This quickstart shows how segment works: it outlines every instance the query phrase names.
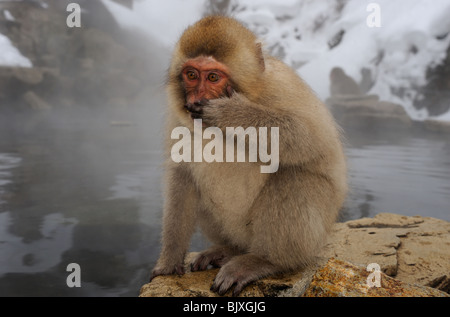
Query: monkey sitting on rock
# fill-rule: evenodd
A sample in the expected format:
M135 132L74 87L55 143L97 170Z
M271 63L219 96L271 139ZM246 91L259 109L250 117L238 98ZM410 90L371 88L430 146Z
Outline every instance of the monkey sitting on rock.
M161 275L184 274L184 263L191 237L197 226L213 244L211 248L201 252L191 264L192 271L206 270L209 265L220 268L211 289L221 295L232 289L236 297L248 284L266 276L296 270L312 263L319 249L323 245L345 199L347 190L346 164L338 128L328 110L296 73L281 61L265 53L255 35L235 19L221 16L211 16L203 19L185 30L175 47L169 71L167 88L168 100L165 146L167 155L165 175L165 196L161 253L150 279ZM172 129L183 126L194 132L195 120L202 120L202 128L215 127L224 130L228 127L269 127L279 127L279 169L273 173L260 173L261 162L183 162L175 163L170 156L170 150L176 141L170 138Z

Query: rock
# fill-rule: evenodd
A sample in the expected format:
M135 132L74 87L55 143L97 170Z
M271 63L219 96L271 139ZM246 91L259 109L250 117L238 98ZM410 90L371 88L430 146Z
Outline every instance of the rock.
M441 121L430 119L423 121L423 124L428 131L440 133L450 133L450 122L445 121Z
M415 108L420 109L425 108L430 116L438 116L447 113L450 109L450 44L447 49L446 56L437 65L433 63L427 70L426 74L427 80L427 84L418 88L418 93L414 101ZM445 37L448 37L448 32L447 30Z
M317 264L298 272L262 279L246 287L240 296L287 296L291 297L302 296L447 296L450 283L450 223L439 219L420 217L409 217L393 214L382 213L372 218L364 218L336 224L328 243L318 255ZM187 273L183 276L160 276L141 288L140 297L174 296L178 297L191 296L218 296L209 289L219 269L213 269L202 272L190 272L187 265ZM365 268L372 263L377 263L381 270L381 287L370 289L367 284L367 278L370 273ZM189 263L196 253L190 253L185 262Z
M40 68L35 68L13 67L15 68L12 68L12 73L13 77L24 84L35 85L39 84L43 79L43 72Z
M43 79L44 74L43 70L39 68L17 67L10 67L0 66L0 81L2 82L2 86L5 85L17 85L29 87L37 85L41 83Z
M388 275L405 282L426 285L435 279L450 274L450 222L433 218L418 217L410 217L393 214L382 213L372 218L364 218L343 223L336 224L334 231L325 247L320 255L325 258L335 257L335 258L366 266L370 263L378 263L382 271Z
M331 243L325 247L322 254L325 258L334 257L347 260L360 265L366 265L370 263L378 263L386 274L393 276L397 273L397 268L396 251L400 244L400 238L396 236L395 232L386 232L382 234L375 229L352 229L346 224L337 224L334 233L330 239Z
M12 100L16 100L22 96L26 91L32 88L37 81L41 81L42 77L36 74L35 70L32 68L12 67L8 67L0 66L0 87L2 87L2 96L4 100L4 104L9 104Z
M173 276L163 276L157 277L150 283L145 285L141 288L140 297L215 297L219 296L209 290L214 279L218 271L217 269L213 269L202 272L188 273L181 277L175 275ZM250 296L263 296L263 294L255 284L249 288L248 286L242 293L241 296L245 297Z
M131 9L133 8L133 0L113 0L113 1L118 3L122 5Z
M425 285L431 287L432 287L443 291L450 294L450 279L448 276L444 275L444 276L439 277L430 282Z
M44 100L35 93L32 91L27 91L23 96L23 98L26 104L32 109L42 111L51 110L52 107Z
M0 2L0 10L9 10L17 22L13 25L3 23L5 18L0 13L0 33L8 37L17 49L32 62L33 67L29 68L0 67L0 79L2 107L14 109L24 109L23 105L25 96L25 106L43 108L43 100L57 108L61 108L85 105L89 107L111 107L113 112L116 105L136 106L134 99L137 95L146 93L145 100L149 101L153 97L148 88L152 80L159 83L161 77L155 76L151 71L163 69L162 61L166 61L165 49L154 44L151 39L132 31L122 30L109 11L101 1L81 0L79 4L83 9L81 13L82 28L70 28L64 23L67 17L66 7L70 0L46 0L46 10L27 1ZM131 6L132 0L118 0L122 5ZM42 100L30 95L25 95L30 90Z
M59 69L46 67L33 67L29 68L23 67L0 67L0 84L5 95L6 100L5 103L10 104L17 104L22 105L24 100L27 106L35 109L38 108L46 108L51 109L48 107L39 107L43 105L43 103L37 100L36 96L32 96L27 92L32 91L42 99L48 102L53 98L67 92L69 89L63 89L64 78L61 75Z
M366 130L383 128L400 129L408 129L412 127L412 121L402 106L392 103L379 100L378 96L374 95L363 96L351 95L339 95L327 99L326 103L339 123L344 127L349 128L354 128Z
M383 273L380 273L380 287L374 286L370 287L367 281L370 273L366 269L354 265L348 262L337 260L332 257L324 267L320 268L314 276L310 285L302 297L449 297L446 293L429 287L416 285L403 282L390 277Z
M357 266L348 262L331 258L327 263L319 268L311 278L302 272L282 276L263 279L246 287L239 297L296 297L300 296L305 297L402 297L448 297L448 294L431 287L423 286L399 281L380 272L380 287L370 286L367 281L370 273L363 267ZM139 297L217 297L218 295L210 291L209 289L219 269L213 269L202 272L187 273L183 276L163 276L157 277L150 283L142 286ZM230 291L225 295L230 297Z
M140 297L218 297L218 295L209 290L219 269L212 269L200 272L190 272L190 266L186 265L186 274L182 276L170 275L172 276L159 276L154 278L151 283L145 284L140 291ZM311 271L298 272L281 276L268 278L258 281L246 287L239 296L244 297L279 296L290 296L290 294L297 291L297 295L303 293L312 278L314 271L309 270ZM191 253L187 255L186 263L190 263L197 253ZM231 292L229 292L224 296L231 296Z
M351 76L347 75L343 69L339 67L335 67L331 70L330 77L330 94L332 97L341 96L362 96L362 92L359 86L356 82Z
M410 217L393 214L385 213L381 213L372 218L363 218L351 221L346 223L349 228L416 228L425 221L423 217Z

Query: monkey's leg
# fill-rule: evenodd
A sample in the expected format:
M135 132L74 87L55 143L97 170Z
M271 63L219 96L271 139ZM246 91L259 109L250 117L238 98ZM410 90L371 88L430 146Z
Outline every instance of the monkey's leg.
M222 267L218 273L211 287L211 291L217 292L220 295L224 295L234 284L233 296L238 296L245 286L266 276L272 275L281 271L281 269L269 262L253 254L245 254L243 255L235 256Z
M339 199L336 187L325 177L304 171L296 166L288 168L281 168L270 180L261 192L252 207L255 215L252 219L252 241L247 254L234 257L220 269L213 284L212 289L222 295L234 285L233 295L238 295L246 285L261 278L278 273L291 271L304 267L313 262L318 250L322 246L338 212L338 208L335 202ZM281 196L280 188L284 188Z
M163 221L162 244L162 250L158 261L151 275L150 282L155 276L164 275L176 274L180 275L184 274L184 260L186 252L189 246L190 240L195 228L196 218L196 210L198 203L198 195L195 191L190 174L180 166L169 168L166 175L166 180L167 186L165 200Z
M200 253L194 260L191 264L191 270L195 272L195 271L199 271L206 270L208 265L211 265L215 267L221 267L229 261L235 256L241 253L237 249L232 247L220 245L216 245Z

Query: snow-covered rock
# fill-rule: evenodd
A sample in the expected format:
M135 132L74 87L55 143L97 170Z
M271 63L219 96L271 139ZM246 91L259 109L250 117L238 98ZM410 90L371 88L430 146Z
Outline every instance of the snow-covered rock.
M286 0L282 1L272 0L230 0L227 7L224 0L225 12L241 20L263 39L266 48L298 70L299 74L307 81L324 101L329 95L330 80L329 75L332 68L338 66L359 83L362 79L362 70L370 76L371 85L368 93L378 95L382 100L402 105L413 120L423 120L430 116L426 108L419 110L414 106L424 97L420 88L427 84L427 71L443 61L450 43L450 2L446 0L380 0L376 1L344 0ZM153 0L135 1L133 10L121 7L109 0L102 0L122 25L141 28L168 46L173 45L184 28L201 17L207 7L208 1L202 0L189 1L175 0L164 2ZM370 27L366 21L373 12L370 3L379 5L381 27ZM447 120L450 113L438 119Z
M395 1L383 0L376 1L380 9L381 27L368 27L367 19L374 11L368 11L369 1L351 0L336 1L332 0L320 1L303 0L277 1L266 0L262 3L249 0L238 1L239 7L235 9L237 18L242 19L265 40L268 46L281 53L281 57L289 64L296 68L323 100L329 96L329 75L332 68L338 66L357 81L361 81L363 69L369 70L374 83L369 93L379 95L381 100L402 104L410 117L416 120L424 119L429 116L426 110L417 110L413 104L422 97L418 88L424 86L427 82L426 74L428 69L436 66L446 58L446 51L450 44L450 2L443 0L431 1L421 0L399 0Z
M32 67L32 64L30 60L22 55L19 51L11 42L8 37L0 33L0 66L7 66Z

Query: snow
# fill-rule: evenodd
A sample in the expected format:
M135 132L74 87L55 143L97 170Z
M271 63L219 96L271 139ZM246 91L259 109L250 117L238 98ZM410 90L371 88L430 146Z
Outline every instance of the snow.
M122 27L143 31L153 38L169 48L173 46L185 28L202 17L203 10L206 0L170 0L166 1L156 0L147 0L135 1L131 10L110 0L101 0L110 11Z
M379 95L382 100L401 104L413 119L420 120L428 118L427 111L414 109L414 101L422 98L417 88L426 85L426 71L444 60L450 41L450 0L380 0L376 1L362 0L286 0L282 1L274 0L232 0L233 15L248 25L263 41L266 48L296 69L323 100L329 97L329 75L332 68L338 66L358 82L362 79L361 70L365 68L370 70L374 84L369 93ZM177 40L183 29L203 16L206 0L185 1L181 0L160 1L156 0L136 1L132 11L114 3L110 0L102 0L122 26L140 29L170 48ZM367 19L372 12L368 12L368 5L372 3L378 4L381 10L381 28L372 28L367 25ZM342 30L346 31L340 43L331 50L328 44ZM450 113L439 117L450 121Z
M312 87L323 100L329 97L329 75L332 68L338 66L344 69L346 73L357 81L361 81L361 69L366 68L371 70L375 84L369 93L379 95L381 99L401 104L413 119L420 120L428 117L427 111L414 109L413 101L421 98L416 88L426 85L426 72L428 68L439 64L446 57L446 51L450 44L450 36L440 40L436 39L450 32L450 2L446 0L436 0L431 2L426 0L376 0L381 10L381 28L370 28L366 21L371 12L367 12L367 5L374 1L349 0L340 12L339 2L334 0L316 1L307 0L291 1L265 1L266 5L262 6L259 2L243 0L238 3L246 10L235 15L249 24L251 28L261 34L268 46L278 43L285 55L283 59L289 64L297 68L298 72ZM334 49L329 49L328 42L341 30L345 31L342 41Z
M9 38L0 33L0 66L13 66L28 67L32 67L32 64L29 59L28 59L21 54L16 47L14 47Z
M4 17L5 17L7 21L15 21L15 19L13 15L11 14L9 10L4 10Z
M429 118L437 121L450 122L450 111L448 111L448 112L440 116L431 117Z

